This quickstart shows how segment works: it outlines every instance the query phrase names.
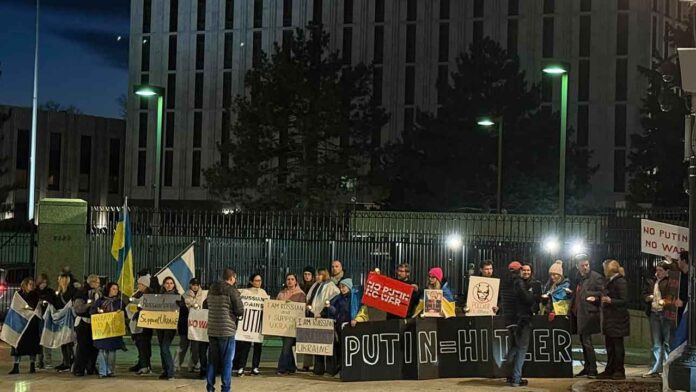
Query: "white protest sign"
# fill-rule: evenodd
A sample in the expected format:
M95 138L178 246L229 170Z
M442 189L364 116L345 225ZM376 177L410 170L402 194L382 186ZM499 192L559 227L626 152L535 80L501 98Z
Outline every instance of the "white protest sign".
M496 315L492 308L497 306L498 301L500 280L496 278L489 278L485 277L471 276L469 283L467 301L467 307L468 309L467 316L489 316Z
M688 250L688 241L689 233L687 228L644 219L641 219L641 252L661 256L668 255L676 260L679 256L679 251Z
M209 341L208 336L208 309L189 309L188 326L188 340L207 342Z
M263 297L255 294L248 290L240 290L240 295L244 308L243 318L238 323L238 328L236 333L235 340L258 343L263 343L263 336L261 333L263 307L264 301L268 300L268 296Z
M298 318L296 325L296 354L309 354L314 355L329 356L333 355L334 331L334 320L330 319L312 318Z
M288 302L280 300L268 300L264 302L263 311L263 317L262 334L273 336L296 337L296 319L305 317L305 304L300 302Z

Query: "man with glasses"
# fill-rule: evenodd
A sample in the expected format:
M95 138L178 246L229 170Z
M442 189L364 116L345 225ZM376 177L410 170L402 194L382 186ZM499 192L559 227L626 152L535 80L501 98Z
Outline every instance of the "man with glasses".
M397 266L395 279L410 285L414 287L414 288L409 304L409 308L408 313L405 318L409 318L413 313L419 302L418 289L419 291L418 285L410 279L410 266L406 263L402 263ZM403 319L401 317L388 313L386 317L388 319Z

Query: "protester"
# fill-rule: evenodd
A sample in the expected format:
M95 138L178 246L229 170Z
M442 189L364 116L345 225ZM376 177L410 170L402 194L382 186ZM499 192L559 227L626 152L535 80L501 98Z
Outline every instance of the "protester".
M253 345L252 368L250 374L255 375L260 375L260 370L259 370L263 344L243 341L237 341L236 346L235 355L233 363L233 370L236 369L239 376L244 375L244 371L248 358L249 353ZM269 298L269 296L263 288L261 288L263 280L261 275L257 273L254 273L250 276L247 288L241 291L243 295L245 291L256 297Z
M351 302L353 295L353 283L351 278L345 278L339 284L340 294L336 296L331 300L329 305L324 308L321 313L323 318L329 318L334 320L334 332L333 355L326 357L326 371L332 376L337 376L341 369L341 331L345 323L349 323L353 319Z
M151 374L151 364L152 342L153 330L149 328L143 328L137 327L137 321L140 314L140 304L138 304L138 311L135 312L130 320L133 340L138 352L138 359L137 364L128 369L139 375L144 375ZM151 279L146 276L140 276L137 281L137 290L133 295L133 300L139 302L143 295L152 293L149 286Z
M444 299L450 302L454 301L453 295L449 287L449 284L444 277L443 270L439 267L434 267L436 268L431 268L428 274L428 282L426 288L427 289L442 290Z
M397 266L396 274L395 278L401 282L408 284L414 287L411 298L409 303L409 307L408 312L404 318L409 318L414 314L415 310L418 305L419 301L419 289L417 284L411 280L410 273L410 268L409 264L403 263ZM386 319L401 319L402 317L389 313L386 314ZM357 306L353 303L353 307Z
M76 335L76 345L75 360L73 368L73 375L80 377L86 374L91 375L97 373L96 362L98 355L98 350L94 347L94 343L92 337L90 311L93 304L101 297L100 280L99 276L93 274L88 276L87 281L87 286L80 289L75 295L73 305L73 310L76 316L76 325L75 329Z
M529 382L522 378L522 372L531 336L531 318L533 314L533 308L536 304L531 279L531 268L528 264L522 265L518 261L513 261L508 265L509 274L508 283L503 286L503 296L508 299L503 308L503 314L507 327L510 332L511 344L507 354L508 377L506 379L507 383L514 387L526 386Z
M137 279L140 279L141 277L145 277L150 280L150 284L147 286L150 288L151 292L156 293L160 292L161 288L158 278L155 276L151 276L150 271L150 270L146 268L140 270L137 275Z
M203 380L207 380L208 362L208 355L209 343L206 341L196 341L198 348L198 358L200 369L198 374L198 378ZM207 295L201 306L202 309L208 310Z
M201 287L200 280L197 278L192 278L189 283L189 289L184 294L184 304L187 309L187 311L191 309L202 309L205 298L205 294ZM202 342L188 340L188 325L186 325L184 331L186 335L186 341L190 348L191 352L189 359L188 372L194 372L201 371L201 367L197 369L200 357L200 343ZM182 343L180 343L180 350L183 354L179 358L179 367L183 366L183 358L186 354L186 348L182 348Z
M688 251L681 251L679 254L678 264L678 268L681 273L680 276L680 281L679 298L674 302L677 307L678 315L678 319L677 324L681 321L685 307L688 301L688 296L689 284L688 280L689 274L689 255Z
M556 260L549 269L549 281L544 289L544 294L541 295L542 307L541 314L552 314L562 316L568 315L571 301L570 281L564 275L563 264L561 260Z
M19 367L21 356L30 356L30 369L29 373L36 373L36 368L35 364L36 360L36 356L42 352L40 341L41 332L40 328L41 320L37 317L32 317L18 342L16 347L12 347L11 352L14 361L12 370L9 373L10 375L19 373ZM17 293L26 303L26 310L35 310L39 303L38 294L34 289L34 280L29 277L23 279L20 285L20 289Z
M303 270L302 281L299 286L306 295L315 282L315 268L311 266L305 266Z
M645 295L645 300L648 305L647 313L650 322L652 342L652 352L653 358L652 365L649 371L643 375L644 378L651 377L658 377L662 370L663 363L666 361L670 351L670 340L672 325L672 321L667 318L664 311L665 302L664 298L668 295L669 287L668 271L671 266L664 261L657 264L655 271L655 279L651 280L647 288Z
M325 305L326 301L330 301L335 296L339 294L339 288L330 280L328 270L324 268L320 268L317 272L315 284L310 289L307 295L308 311L309 317L320 317L320 313Z
M209 311L208 321L209 351L209 362L207 372L207 391L215 392L215 380L216 374L221 374L221 392L229 392L231 387L232 363L235 351L235 336L238 319L243 316L243 305L238 291L235 287L237 276L236 272L228 267L223 272L223 281L214 283L210 288L207 300Z
M461 314L465 314L469 312L468 305L467 307L468 299L469 283L471 276L475 276L488 278L493 278L493 262L490 260L484 260L479 263L479 270L476 276L473 272L474 264L470 264L470 269L469 276L465 279L462 293L459 295L455 305L457 311ZM493 305L492 309L494 312L498 312L498 307Z
M296 339L291 337L282 337L282 343L283 343L280 356L278 362L276 373L278 375L294 374L297 369L292 348L295 345ZM285 288L281 290L276 299L280 301L306 303L306 296L302 289L297 284L297 276L293 273L288 273L286 276L286 283Z
M36 283L36 287L35 289L37 293L42 315L44 314L49 304L55 306L57 299L55 292L56 291L49 287L49 279L47 274L43 273L38 276ZM47 347L42 347L42 352L38 357L38 369L51 368L52 358L52 349Z
M345 274L342 263L340 260L334 260L331 264L331 281L337 286L342 279L344 279L345 275Z
M94 346L99 350L98 363L99 378L114 377L116 358L116 350L121 348L124 344L123 339L121 336L94 340ZM105 287L105 295L97 300L93 305L90 314L100 314L121 311L124 306L118 284L115 282L110 282Z
M576 257L578 273L576 279L575 288L572 294L571 315L571 330L578 334L580 342L582 346L584 362L583 370L578 373L575 377L587 376L593 378L597 376L597 369L596 356L592 342L592 335L600 333L600 312L599 303L604 287L604 279L600 274L590 269L589 259L587 255L581 254Z
M193 342L190 342L188 338L188 322L189 310L192 306L187 303L187 295L193 298L198 294L202 298L202 293L200 289L200 281L196 278L192 278L189 282L188 290L182 296L179 302L179 317L177 325L177 331L179 338L179 344L176 350L174 358L175 367L175 371L179 371L183 367L189 347L191 348L191 353L189 357L188 368L188 372L194 372L195 365L198 361L198 356L197 345L194 352ZM192 299L188 301L192 304L196 301ZM199 299L199 308L202 303L201 299Z
M602 325L602 330L605 337L605 344L607 352L607 363L604 371L596 377L599 379L625 380L624 358L625 354L623 338L630 335L630 317L627 308L627 301L628 291L623 269L617 260L608 259L603 264L606 282L604 292L601 298L603 316Z
M58 289L55 294L57 298L54 304L56 310L60 310L72 301L77 291L76 286L75 288L72 275L69 271L61 273L58 280ZM69 371L72 367L74 359L74 343L68 343L61 346L62 364L55 368L57 372Z
M156 331L159 344L161 361L163 371L159 377L159 379L166 380L172 380L175 376L174 361L170 349L173 340L178 330L166 329L157 329ZM165 277L160 290L160 294L165 295L174 295L179 296L179 293L173 278L171 277Z

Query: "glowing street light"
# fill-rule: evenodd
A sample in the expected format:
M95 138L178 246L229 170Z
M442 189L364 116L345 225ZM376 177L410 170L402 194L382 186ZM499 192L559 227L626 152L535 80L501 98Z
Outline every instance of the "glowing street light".
M543 241L543 247L544 251L548 253L553 255L558 253L560 251L561 245L557 237L550 237Z
M162 126L163 120L163 99L165 94L165 90L163 87L148 85L135 85L133 89L133 93L141 97L146 98L157 97L157 123L156 132L155 167L153 183L154 197L154 207L155 211L159 211L160 197L161 153Z
M463 243L462 238L459 234L451 234L447 236L446 240L446 244L448 248L452 250L456 250L461 248Z
M503 121L502 117L495 118L485 117L481 118L477 121L477 125L485 127L491 127L497 124L498 126L498 151L497 174L497 197L496 210L497 214L501 214L502 208L502 161Z

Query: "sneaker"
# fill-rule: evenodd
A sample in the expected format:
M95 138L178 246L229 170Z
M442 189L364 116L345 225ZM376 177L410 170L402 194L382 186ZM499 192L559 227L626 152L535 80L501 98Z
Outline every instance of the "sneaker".
M260 375L260 370L258 368L254 368L251 372L251 375Z
M652 371L642 374L642 378L648 378L659 377L659 373L654 371Z
M200 366L198 365L197 365L193 367L193 372L200 372L201 370Z
M517 382L513 381L509 383L510 386L515 387L520 387L527 386L528 384L528 380L524 379L521 379Z
M138 370L136 374L139 375L148 375L152 373L150 368L149 367L145 367Z
M244 370L245 369L241 368L237 370L237 376L241 377L244 376Z
M140 364L137 364L128 368L128 371L132 372L136 372L141 369L139 365Z

